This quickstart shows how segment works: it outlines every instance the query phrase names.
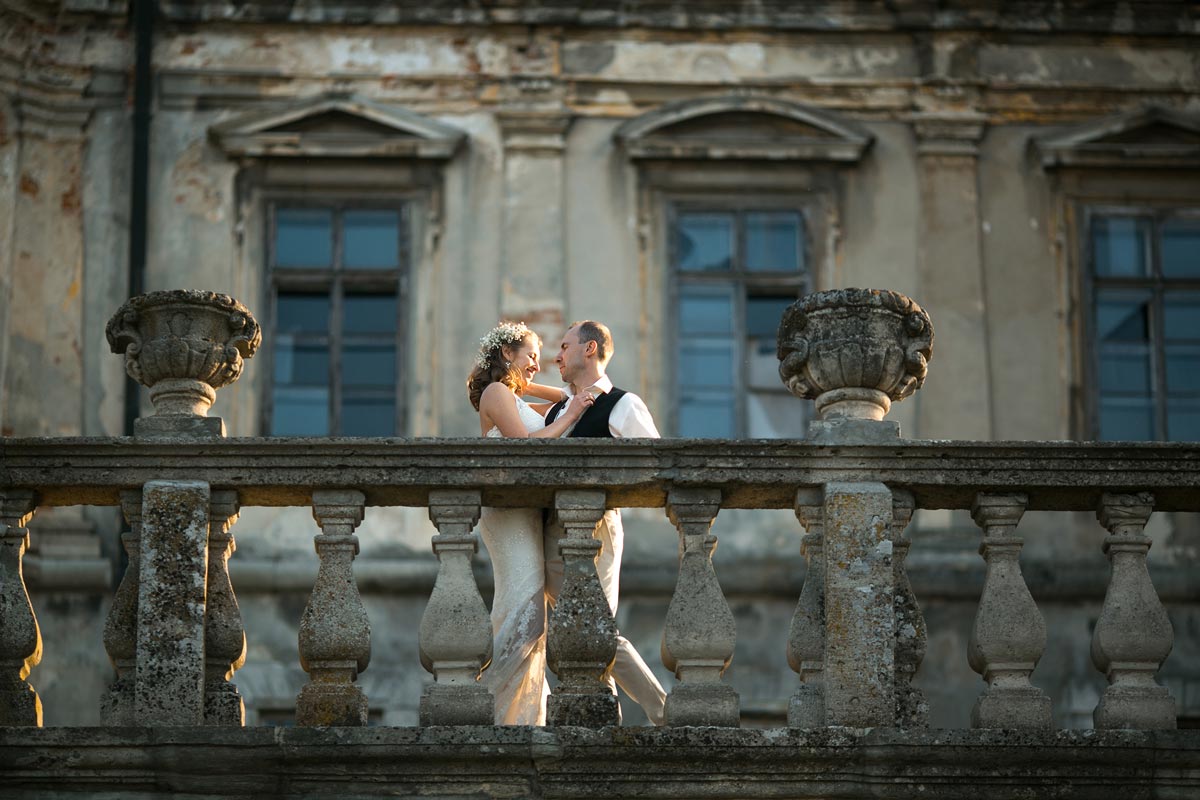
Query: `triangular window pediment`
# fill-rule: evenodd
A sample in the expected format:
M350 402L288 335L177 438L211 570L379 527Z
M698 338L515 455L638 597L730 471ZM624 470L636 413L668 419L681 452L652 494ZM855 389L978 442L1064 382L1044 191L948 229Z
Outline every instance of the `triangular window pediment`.
M247 157L368 157L449 159L466 139L463 132L448 125L410 111L355 97L324 97L256 111L214 125L209 130L210 138L230 156Z
M1158 168L1200 167L1200 118L1160 107L1150 107L1093 121L1034 139L1033 144L1045 167L1093 167Z
M677 159L800 160L853 162L859 160L872 141L870 134L826 112L771 98L740 96L727 96L672 103L626 122L617 129L615 138L628 155L635 159Z

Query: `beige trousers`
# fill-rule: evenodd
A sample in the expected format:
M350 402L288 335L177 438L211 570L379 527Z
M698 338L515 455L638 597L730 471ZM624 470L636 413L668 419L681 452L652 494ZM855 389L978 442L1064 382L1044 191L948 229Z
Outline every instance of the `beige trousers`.
M618 632L616 653L610 683L615 682L632 700L642 707L651 723L659 726L663 724L666 692L632 644ZM623 528L619 510L608 510L597 527L595 535L602 545L596 563L599 580L614 617L618 606L620 568L623 549ZM555 519L546 524L544 531L545 557L545 591L552 607L556 601L563 583L564 565L558 546L565 531Z

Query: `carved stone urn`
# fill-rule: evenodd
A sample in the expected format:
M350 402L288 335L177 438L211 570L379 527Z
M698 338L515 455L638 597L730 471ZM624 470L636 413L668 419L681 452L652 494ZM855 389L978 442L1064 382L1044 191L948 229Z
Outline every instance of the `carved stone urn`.
M911 396L923 384L932 352L933 328L929 315L913 300L893 291L850 288L813 293L799 300L785 311L778 332L779 376L795 396L814 400L820 421L861 420L881 422L893 403Z
M175 290L147 293L128 300L110 319L105 330L112 352L125 355L127 373L148 389L156 414L135 421L135 436L224 436L223 421L206 416L219 389L239 379L246 358L252 357L262 340L259 325L246 307L227 295L193 290Z

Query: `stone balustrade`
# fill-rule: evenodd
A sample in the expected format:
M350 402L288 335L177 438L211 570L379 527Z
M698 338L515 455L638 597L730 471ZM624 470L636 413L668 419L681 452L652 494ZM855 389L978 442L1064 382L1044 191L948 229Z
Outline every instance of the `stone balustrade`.
M780 633L778 653L798 675L788 709L788 727L798 731L877 728L916 732L927 726L928 703L913 682L926 650L926 624L906 573L907 525L917 509L968 510L978 525L986 576L965 658L983 679L971 726L1051 736L1050 698L1029 680L1046 647L1046 625L1020 571L1021 518L1040 511L1089 511L1098 516L1096 543L1113 565L1091 656L1109 683L1095 710L1096 729L1174 729L1175 701L1154 677L1172 647L1172 629L1147 572L1145 524L1153 511L1200 511L1200 444L992 443L906 440L882 414L921 385L932 348L932 326L924 311L898 294L849 291L808 297L788 310L780 330L781 375L795 394L817 398L821 413L808 440L225 439L202 401L186 407L172 401L132 438L0 439L0 726L40 726L35 674L42 644L21 572L27 521L39 507L83 504L120 506L131 529L123 538L130 565L113 601L103 640L118 676L101 703L106 726L243 726L242 700L231 678L245 660L246 640L228 567L238 510L252 506L309 506L321 530L314 543L321 565L300 625L298 659L310 678L297 697L297 725L365 727L369 700L356 680L371 662L371 624L350 568L359 548L355 530L369 506L427 507L439 571L420 625L420 665L434 677L420 699L421 726L491 725L492 699L480 679L492 656L491 624L471 567L481 506L550 509L563 525L564 586L548 625L548 662L560 678L548 706L549 725L600 729L618 724L617 706L604 681L615 652L616 627L596 575L594 529L607 508L662 508L680 534L676 586L663 625L663 663L677 678L667 697L666 726L739 727L739 697L722 678L734 655L735 623L715 566L712 522L725 509L793 509L808 569L790 630ZM205 313L204 337L232 342L223 348L149 345L135 313L122 311L116 350L141 340L171 384L162 398L201 397L231 375L257 344L257 325L229 298L210 301L191 292L184 301L215 304L225 316ZM200 352L198 378L164 367L170 353Z

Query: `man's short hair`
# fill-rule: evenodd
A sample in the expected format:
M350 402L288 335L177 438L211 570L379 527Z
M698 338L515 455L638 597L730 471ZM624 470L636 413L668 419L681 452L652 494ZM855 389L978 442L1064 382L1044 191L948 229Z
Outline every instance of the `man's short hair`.
M613 354L614 349L611 333L605 324L592 320L584 320L573 323L570 327L577 330L578 340L583 345L590 341L596 342L597 346L596 354L601 365L606 364Z

